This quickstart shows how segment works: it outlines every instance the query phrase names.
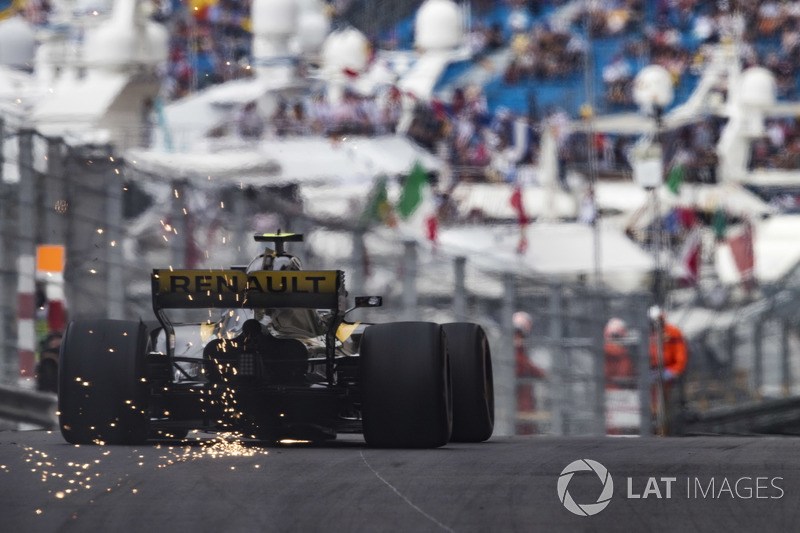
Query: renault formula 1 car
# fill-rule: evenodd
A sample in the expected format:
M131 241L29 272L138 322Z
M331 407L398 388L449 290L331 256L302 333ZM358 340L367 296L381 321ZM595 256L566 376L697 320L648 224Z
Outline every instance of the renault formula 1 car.
M152 274L152 303L157 320L149 326L140 321L100 319L71 321L61 344L58 394L60 430L67 442L134 444L153 438L182 438L191 430L232 433L268 442L286 439L325 440L342 433L363 433L367 445L381 447L439 447L451 441L482 442L493 434L494 404L490 348L482 327L472 323L405 322L374 324L348 322L343 271L300 271L300 262L284 251L285 242L302 241L302 234L256 234L256 241L275 243L246 267L223 270L187 270L155 269ZM353 308L381 306L381 297L357 297Z

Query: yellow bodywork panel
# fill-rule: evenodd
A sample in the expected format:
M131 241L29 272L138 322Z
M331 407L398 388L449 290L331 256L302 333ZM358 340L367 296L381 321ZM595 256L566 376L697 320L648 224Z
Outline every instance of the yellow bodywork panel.
M338 328L336 334L337 339L341 342L345 342L349 338L360 323L341 323Z

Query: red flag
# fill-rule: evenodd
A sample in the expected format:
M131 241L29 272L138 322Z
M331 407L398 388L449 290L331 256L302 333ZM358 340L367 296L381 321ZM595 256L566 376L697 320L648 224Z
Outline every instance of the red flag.
M744 230L738 235L728 240L729 245L736 265L746 289L749 290L753 288L754 278L753 230L752 225L748 220L744 225Z
M528 225L529 220L524 207L522 190L519 185L515 185L510 201L511 206L513 207L517 214L519 225L523 227Z
M699 228L695 228L686 238L680 256L681 264L683 268L683 276L682 280L685 285L690 286L696 285L698 281L701 260L702 240L702 236Z
M435 243L437 239L438 231L438 223L436 215L433 214L427 218L426 223L427 237L431 242Z
M521 255L526 253L528 246L526 234L526 228L529 222L524 206L522 189L519 184L516 184L510 199L510 203L516 212L521 234L517 249L517 253Z

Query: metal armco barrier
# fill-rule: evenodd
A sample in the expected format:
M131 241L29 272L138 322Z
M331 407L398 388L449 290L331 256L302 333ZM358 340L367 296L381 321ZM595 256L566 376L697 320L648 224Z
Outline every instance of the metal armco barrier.
M21 422L39 425L46 429L55 429L58 425L56 410L57 410L57 399L55 395L41 392L0 385L0 418L16 422Z
M769 434L774 433L795 435L800 433L800 398L793 397L781 399L767 400L741 405L717 408L704 413L689 413L684 422L685 434L704 434L709 433L732 434Z

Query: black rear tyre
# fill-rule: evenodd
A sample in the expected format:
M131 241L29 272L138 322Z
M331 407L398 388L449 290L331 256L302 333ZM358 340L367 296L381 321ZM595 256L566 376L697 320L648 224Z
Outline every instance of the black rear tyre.
M148 346L147 329L141 322L100 319L70 322L61 345L59 372L59 422L62 435L69 442L75 444L105 443L114 444L137 444L145 441L149 432L148 402L149 394L146 378L145 354Z
M432 448L443 446L449 441L452 425L450 375L446 343L441 326L425 322L404 322L375 325L366 328L362 339L360 352L363 426L364 437L369 447Z
M453 414L453 428L451 440L457 442L483 442L492 436L494 425L494 403L493 380L490 348L484 331L479 325L471 323L450 323L442 326L446 336L452 376Z

